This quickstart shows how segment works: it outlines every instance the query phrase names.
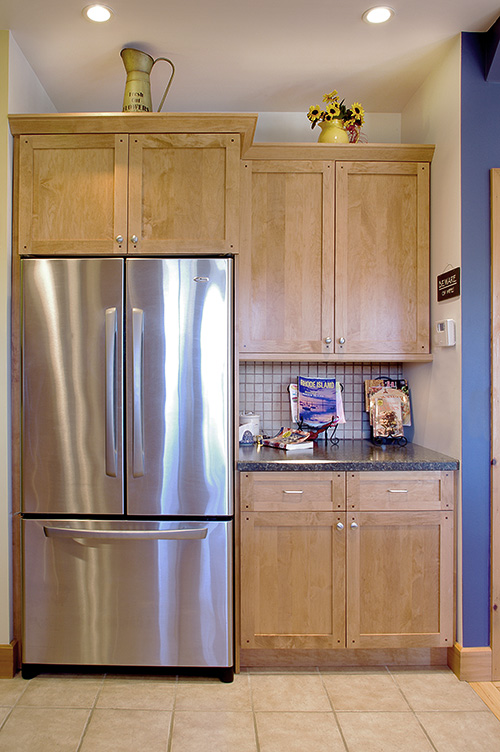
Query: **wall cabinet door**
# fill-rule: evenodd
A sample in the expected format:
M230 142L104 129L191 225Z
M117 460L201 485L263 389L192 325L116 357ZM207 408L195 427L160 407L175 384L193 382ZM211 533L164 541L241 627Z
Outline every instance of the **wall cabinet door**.
M129 209L129 251L144 253L204 253L236 252L238 245L239 217L239 136L224 134L151 134L130 136Z
M285 353L318 354L333 351L333 163L302 160L250 160L242 163L241 176L242 210L241 220L239 302L240 314L240 353L275 353L282 357Z
M29 255L156 253L215 253L236 251L238 246L239 176L239 136L224 134L115 135L106 134L49 135L20 136L19 149L19 183L17 232L19 253Z
M40 255L83 254L95 255L123 253L122 246L114 239L119 236L127 238L127 181L128 137L109 134L52 134L21 136L19 142L18 197L17 223L14 219L14 235L18 240L17 247L20 254Z
M241 648L336 648L345 646L345 513L315 512L249 512L241 515Z
M392 162L336 162L336 217L335 352L345 354L424 354L429 352L429 167L428 163Z
M347 648L431 647L451 647L453 642L453 512L385 512L347 512Z

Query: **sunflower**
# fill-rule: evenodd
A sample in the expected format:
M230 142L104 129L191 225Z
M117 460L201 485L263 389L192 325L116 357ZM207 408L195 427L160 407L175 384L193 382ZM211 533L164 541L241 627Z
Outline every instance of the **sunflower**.
M308 118L311 122L313 128L316 122L320 120L324 114L319 106L311 106L307 115Z
M328 93L323 96L323 102L331 103L335 102L339 100L339 96L337 90L334 90L330 93Z
M337 118L339 117L341 113L340 106L338 102L333 102L335 103L330 104L327 109L327 113L333 118Z
M352 115L352 117L357 123L362 125L364 121L364 110L360 103L353 103L350 108Z

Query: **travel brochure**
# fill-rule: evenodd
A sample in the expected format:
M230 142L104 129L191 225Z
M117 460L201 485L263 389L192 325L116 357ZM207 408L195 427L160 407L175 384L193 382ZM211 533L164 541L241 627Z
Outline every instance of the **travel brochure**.
M365 409L369 414L373 438L397 438L404 437L404 426L411 426L411 405L407 379L390 379L386 377L365 381Z
M286 450L303 449L307 449L312 448L314 444L313 441L308 441L310 433L306 431L297 430L289 428L285 429L281 428L279 433L275 436L271 438L262 440L263 445Z

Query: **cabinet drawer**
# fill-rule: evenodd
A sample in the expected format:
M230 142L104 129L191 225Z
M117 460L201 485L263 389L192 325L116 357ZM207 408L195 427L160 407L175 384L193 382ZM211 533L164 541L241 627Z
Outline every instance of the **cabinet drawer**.
M241 474L241 509L247 511L328 511L345 510L345 473L317 472L251 472Z
M444 510L453 509L454 481L453 472L425 471L409 471L393 472L376 471L373 472L347 473L347 510L366 511L419 510L423 511Z

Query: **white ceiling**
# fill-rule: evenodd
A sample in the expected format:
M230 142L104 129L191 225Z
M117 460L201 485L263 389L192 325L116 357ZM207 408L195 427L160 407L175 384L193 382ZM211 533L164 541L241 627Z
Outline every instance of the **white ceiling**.
M177 71L162 111L191 112L238 112L307 111L311 104L321 104L322 94L336 88L348 104L358 100L368 112L400 112L458 33L462 31L485 32L500 14L500 0L392 0L397 14L389 24L373 27L361 21L362 12L376 3L371 0L170 0L103 0L116 12L111 22L101 25L87 22L80 13L87 0L0 0L0 28L10 31L59 112L98 112L121 111L126 74L119 52L124 47L136 47L156 57L170 57ZM171 68L165 63L158 63L151 74L153 107L157 108Z

